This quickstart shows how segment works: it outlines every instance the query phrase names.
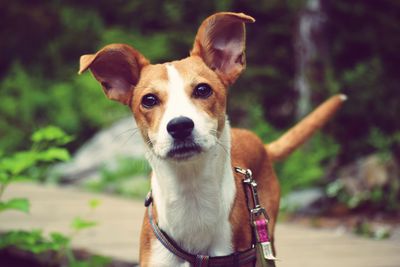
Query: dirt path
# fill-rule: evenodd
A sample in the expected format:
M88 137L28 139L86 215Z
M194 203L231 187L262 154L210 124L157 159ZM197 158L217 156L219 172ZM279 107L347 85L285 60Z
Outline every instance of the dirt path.
M40 228L45 230L45 232L58 231L65 233L70 233L70 222L74 217L79 216L97 221L99 225L94 228L83 231L74 240L74 246L90 249L95 252L129 261L137 261L140 229L144 208L142 202L134 201L102 195L90 194L74 189L69 189L28 184L19 184L11 186L5 195L5 199L12 197L28 197L31 201L31 213L27 215L16 212L6 212L0 215L0 231L11 229L25 229ZM375 241L348 235L341 235L329 230L317 230L291 224L278 224L276 236L279 262L276 266L283 267L343 267L400 267L400 242L388 241ZM102 204L91 214L87 202L92 199L100 199Z

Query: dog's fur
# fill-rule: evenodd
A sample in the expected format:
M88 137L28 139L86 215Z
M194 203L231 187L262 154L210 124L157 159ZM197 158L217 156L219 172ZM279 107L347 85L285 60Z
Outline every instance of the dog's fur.
M228 88L238 77L245 67L245 29L244 24L254 22L253 18L243 14L223 12L213 15L206 19L199 28L190 56L182 60L153 65L141 54L132 47L122 44L108 45L95 54L81 56L80 73L89 68L102 86L107 96L126 105L131 109L148 149L147 157L152 167L151 184L154 200L154 211L159 227L187 252L213 256L220 256L247 249L252 245L251 228L241 181L243 177L234 173L232 167L237 166L251 169L258 184L258 190L261 203L270 215L269 232L273 234L278 211L280 195L278 182L271 162L282 159L311 136L314 131L322 126L341 104L344 96L337 96L330 99L290 131L272 144L264 145L259 138L249 131L230 128L226 113L226 101ZM188 266L188 263L178 258L165 249L153 234L146 213L142 227L140 256L141 266ZM175 140L167 129L172 119L185 116L194 122L194 127L189 137L184 141ZM196 90L199 84L207 84L213 89L208 97L199 97ZM143 99L150 94L158 100L150 106L144 104ZM185 148L180 151L177 147Z

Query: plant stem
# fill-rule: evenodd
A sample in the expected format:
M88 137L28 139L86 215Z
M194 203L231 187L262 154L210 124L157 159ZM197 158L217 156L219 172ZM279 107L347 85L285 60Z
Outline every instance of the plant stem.
M2 183L0 186L0 201L2 197L4 192L7 187L9 183L5 182L7 183Z
M76 259L73 253L72 247L70 246L69 246L65 248L65 254L67 258L68 264L68 265L72 265L72 264L76 263Z

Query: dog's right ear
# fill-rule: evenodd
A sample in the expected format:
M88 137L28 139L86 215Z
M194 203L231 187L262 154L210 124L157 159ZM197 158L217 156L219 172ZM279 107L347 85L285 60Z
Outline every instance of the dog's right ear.
M78 73L80 74L89 69L90 69L94 76L101 84L105 93L109 99L116 100L128 106L132 96L133 89L139 81L141 68L149 64L148 60L131 46L123 44L111 44L99 50L96 54L84 55L80 57L80 68Z

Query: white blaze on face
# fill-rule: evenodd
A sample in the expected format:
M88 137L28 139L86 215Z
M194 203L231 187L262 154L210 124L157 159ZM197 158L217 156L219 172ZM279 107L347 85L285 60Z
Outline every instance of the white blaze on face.
M184 87L190 85L192 81L185 81L176 68L171 64L166 65L168 77L167 100L165 104L165 111L162 118L157 132L153 134L148 134L153 144L153 149L156 154L162 158L166 157L173 144L173 139L169 134L167 130L167 124L173 119L182 116L190 118L194 123L194 128L192 134L194 142L200 146L204 151L215 145L216 139L212 132L216 132L217 128L217 118L212 118L203 110L196 107L192 101L191 96L191 90L187 91Z

